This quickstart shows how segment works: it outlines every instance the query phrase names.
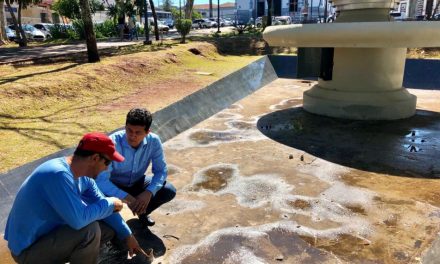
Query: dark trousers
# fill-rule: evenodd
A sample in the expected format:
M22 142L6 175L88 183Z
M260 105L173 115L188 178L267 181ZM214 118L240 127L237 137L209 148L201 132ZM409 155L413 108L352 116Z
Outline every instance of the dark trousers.
M139 216L140 218L150 214L156 209L161 206L161 205L170 201L174 198L176 194L176 190L174 186L169 182L165 181L163 187L158 191L156 193L151 199L147 207L145 215ZM136 182L131 186L123 186L119 184L113 183L119 188L126 192L135 197L145 191L152 179L151 175L146 177Z
M21 252L19 256L12 255L13 259L18 263L23 264L40 264L63 263L69 262L72 264L96 264L98 260L100 245L110 241L115 235L115 231L102 221L96 221L79 230L76 230L66 225L53 230L39 239L30 246Z

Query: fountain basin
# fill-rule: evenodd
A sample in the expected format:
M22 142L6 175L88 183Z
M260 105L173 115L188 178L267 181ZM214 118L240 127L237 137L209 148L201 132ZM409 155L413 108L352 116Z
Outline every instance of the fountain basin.
M313 47L373 48L397 48L420 47L436 47L440 46L440 23L436 22L413 21L411 22L367 22L345 23L305 24L284 25L278 26L268 27L263 34L263 36L270 46Z

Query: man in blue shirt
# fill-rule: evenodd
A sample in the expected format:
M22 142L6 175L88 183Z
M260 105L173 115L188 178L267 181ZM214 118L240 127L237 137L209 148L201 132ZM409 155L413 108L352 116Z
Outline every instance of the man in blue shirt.
M110 135L114 142L117 150L125 157L125 161L120 163L112 162L108 169L99 175L97 182L98 186L105 195L117 197L127 203L134 214L138 215L140 220L144 226L153 226L155 223L149 216L151 212L175 197L176 193L175 187L167 181L167 167L160 138L149 130L152 122L152 116L150 112L143 108L133 108L127 114L125 130L122 130ZM153 176L145 176L146 171L151 162Z
M100 245L112 239L116 232L117 238L125 240L131 256L134 252L145 255L128 226L118 212L122 209L123 205L120 199L113 197L106 198L99 190L94 180L101 171L105 170L111 161L121 162L125 159L117 152L111 139L104 134L95 132L84 135L72 156L53 159L42 164L24 181L17 194L7 221L4 238L8 241L8 246L15 261L21 263L97 263Z

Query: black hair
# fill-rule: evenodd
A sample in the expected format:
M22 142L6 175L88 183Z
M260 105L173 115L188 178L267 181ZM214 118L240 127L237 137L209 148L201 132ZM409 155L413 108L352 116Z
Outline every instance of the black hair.
M74 152L74 156L83 157L83 158L91 156L95 154L97 154L97 153L93 151L85 150L77 148L76 149Z
M144 126L145 131L148 131L151 125L152 121L152 115L147 109L143 108L132 108L128 113L126 119L126 125L128 124L138 126Z

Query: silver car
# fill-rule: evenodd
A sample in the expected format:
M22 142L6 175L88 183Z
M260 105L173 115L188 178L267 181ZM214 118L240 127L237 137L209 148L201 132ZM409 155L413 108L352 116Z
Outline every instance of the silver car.
M39 30L43 33L45 34L46 39L48 39L52 37L50 31L54 24L46 23L36 23L38 24L34 24L34 27Z
M31 41L45 41L46 39L45 34L31 25L29 24L24 24L26 25L22 25L22 27L25 33L27 39ZM14 25L9 25L8 27L11 29L16 31Z
M7 37L9 41L13 41L17 38L16 37L15 31L11 30L9 27L5 27Z

